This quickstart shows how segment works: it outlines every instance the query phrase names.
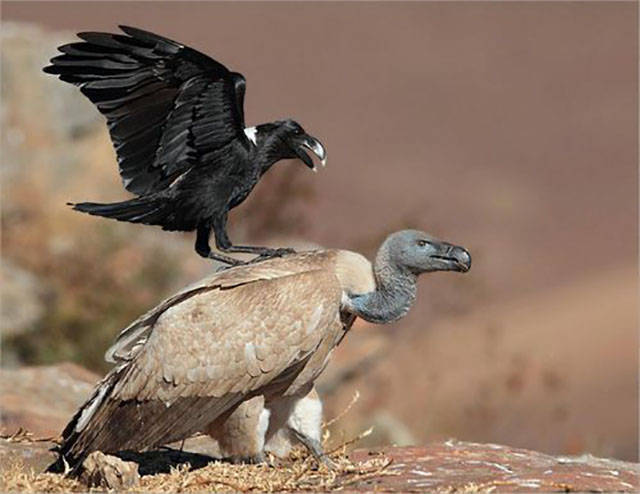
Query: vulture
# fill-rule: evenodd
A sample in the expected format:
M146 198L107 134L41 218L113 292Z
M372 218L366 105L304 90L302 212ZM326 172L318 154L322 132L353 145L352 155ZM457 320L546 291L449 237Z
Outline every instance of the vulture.
M277 162L286 159L298 159L315 171L314 161L306 151L312 151L324 166L327 153L319 140L305 132L301 125L289 118L246 128L244 113L245 78L204 54L170 39L132 27L120 26L124 34L85 32L77 34L83 41L59 46L61 55L54 57L44 71L78 87L106 118L124 187L137 197L125 201L106 204L88 202L70 204L76 210L121 221L159 226L168 231L196 231L195 251L202 256L233 265L241 261L222 253L250 253L265 257L289 253L292 249L271 249L263 247L233 245L226 232L228 211L243 202L263 175ZM218 252L212 252L208 239L213 231Z
M357 316L374 323L386 323L398 320L408 312L416 296L418 275L435 271L469 271L472 259L466 249L436 239L426 233L414 230L405 230L388 235L379 249L373 265L361 254L345 250L325 250L309 251L238 266L214 274L188 287L156 306L122 331L106 356L115 366L97 386L92 396L78 411L63 431L58 468L65 463L76 470L90 452L97 450L108 453L124 450L141 450L183 439L196 432L216 429L245 401L260 396L265 410L261 430L266 434L294 421L292 414L299 401L307 395L328 362L333 350L347 333ZM320 444L294 424L295 436L319 458L324 459Z

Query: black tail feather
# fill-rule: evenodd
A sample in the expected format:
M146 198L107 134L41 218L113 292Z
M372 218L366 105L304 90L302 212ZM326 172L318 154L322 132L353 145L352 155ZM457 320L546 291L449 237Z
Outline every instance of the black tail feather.
M79 203L67 203L75 210L93 215L105 217L121 221L151 225L157 225L166 226L167 214L170 209L166 199L155 197L141 197L121 202L104 204L87 202Z

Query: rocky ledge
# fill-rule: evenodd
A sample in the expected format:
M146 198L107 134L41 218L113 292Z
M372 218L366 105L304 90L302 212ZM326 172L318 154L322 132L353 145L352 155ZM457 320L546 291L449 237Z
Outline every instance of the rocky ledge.
M357 450L352 453L351 460L357 462L376 455L385 456L393 460L387 471L396 473L366 480L357 488L361 489L394 492L445 490L451 492L489 491L494 492L639 492L640 465L621 461L597 458L590 455L574 456L552 456L533 451L492 444L480 444L450 440L445 442L433 443L423 447L408 447L386 448L375 451Z
M480 444L450 440L417 447L393 447L370 450L358 449L337 463L347 466L335 472L316 472L316 483L295 485L294 479L286 479L288 472L305 471L294 464L309 460L299 458L292 460L293 465L283 465L281 483L271 484L279 491L305 490L328 491L337 489L358 492L367 491L390 492L549 492L639 492L640 465L585 455L577 457L547 455L533 451L492 444ZM135 483L116 487L123 491L125 487L140 489L159 486L158 482L162 479L162 487L168 487L165 482L177 482L176 475L184 477L179 482L201 490L208 487L220 489L219 481L220 475L243 476L237 469L253 469L248 481L242 484L242 491L260 491L266 487L258 478L263 475L274 483L274 470L281 467L261 468L254 465L240 466L227 466L203 455L172 450L144 454L136 458L141 474L139 481L135 472ZM26 435L0 439L0 466L2 470L0 490L15 490L23 484L15 484L16 479L55 492L58 485L63 490L78 490L82 484L62 483L52 475L38 474L54 457L49 450L54 444L47 441L34 441ZM111 460L107 472L125 462L129 469L133 463L106 457ZM156 473L147 473L151 469L145 463L147 458L159 467ZM91 484L106 486L109 480L93 479ZM317 479L324 474L330 482ZM112 472L112 478L126 477ZM23 471L17 475L15 468L19 468ZM211 485L207 486L207 479L211 479ZM363 465L363 473L357 470Z

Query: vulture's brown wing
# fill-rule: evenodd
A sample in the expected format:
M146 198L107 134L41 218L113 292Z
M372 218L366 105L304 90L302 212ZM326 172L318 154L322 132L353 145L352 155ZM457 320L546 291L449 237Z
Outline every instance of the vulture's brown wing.
M224 284L196 292L164 310L157 318L130 360L122 363L107 376L92 398L84 405L64 431L61 451L69 463L78 463L92 450L113 452L125 449L139 450L177 440L203 429L217 417L232 410L235 406L252 393L282 392L295 379L320 345L326 346L326 328L331 327L339 316L341 291L333 271L319 265L307 270L292 271L282 259L283 276L275 276L277 261L271 265L272 278L249 281L250 267L236 270L238 284L232 283L233 273L231 269L222 276ZM263 277L269 269L268 265L257 268Z
M112 363L117 363L131 360L146 341L155 321L168 309L182 301L198 293L216 288L229 289L243 284L289 276L294 274L313 271L326 268L332 254L326 251L308 251L284 258L276 258L258 263L225 270L208 276L186 287L176 294L168 298L146 313L120 332L114 343L105 354L105 361Z

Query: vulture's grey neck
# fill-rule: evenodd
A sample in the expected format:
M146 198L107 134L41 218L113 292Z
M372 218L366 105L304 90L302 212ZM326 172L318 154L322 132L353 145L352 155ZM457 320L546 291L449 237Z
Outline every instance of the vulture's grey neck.
M348 310L365 320L374 323L388 323L396 321L406 315L416 297L416 286L417 276L404 267L398 265L391 260L388 249L382 248L377 255L374 266L374 272L376 284L376 290L365 294L350 296L347 305Z

